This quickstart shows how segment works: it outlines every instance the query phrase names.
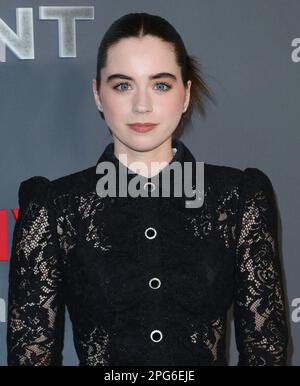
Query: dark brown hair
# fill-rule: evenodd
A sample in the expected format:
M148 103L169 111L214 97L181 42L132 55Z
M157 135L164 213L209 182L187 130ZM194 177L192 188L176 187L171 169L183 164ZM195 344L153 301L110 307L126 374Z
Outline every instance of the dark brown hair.
M215 100L212 94L202 77L202 72L200 63L195 56L188 55L184 44L179 34L169 22L160 16L143 13L130 13L121 17L113 22L105 34L101 42L98 50L96 79L98 92L99 92L101 81L101 76L100 72L102 68L106 66L107 58L107 52L110 47L120 41L120 39L132 37L142 37L146 35L151 35L160 39L173 45L177 62L181 70L181 75L185 88L188 80L192 81L190 93L190 101L187 111L183 113L179 123L173 134L174 137L180 137L185 129L192 123L192 116L195 109L199 111L204 117L206 113L204 103L204 98ZM101 117L104 119L104 114L100 112Z

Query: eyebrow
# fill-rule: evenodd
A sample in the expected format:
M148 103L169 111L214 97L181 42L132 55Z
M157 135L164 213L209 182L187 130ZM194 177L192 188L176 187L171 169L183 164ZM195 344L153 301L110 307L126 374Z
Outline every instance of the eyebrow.
M164 78L169 78L175 81L177 81L177 79L175 75L171 73L165 72L161 72L153 75L150 75L149 78L150 80ZM128 76L123 74L117 73L115 74L109 75L106 80L107 84L108 83L114 79L123 79L130 80L134 81L134 78Z

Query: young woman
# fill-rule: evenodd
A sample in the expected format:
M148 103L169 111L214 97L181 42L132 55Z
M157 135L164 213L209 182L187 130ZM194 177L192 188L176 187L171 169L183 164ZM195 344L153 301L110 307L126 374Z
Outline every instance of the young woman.
M72 321L75 346L80 365L226 365L226 323L228 310L233 305L236 339L239 356L238 365L285 365L288 334L278 246L276 206L272 184L266 174L257 168L241 169L204 163L204 187L201 205L186 205L188 194L174 194L181 180L196 194L202 192L197 183L201 172L193 155L179 138L189 123L194 109L204 113L204 98L212 98L194 58L189 55L178 33L164 18L144 13L127 14L115 21L106 33L99 47L96 78L92 84L96 104L113 138L94 166L50 182L46 177L36 176L22 182L19 191L19 216L14 229L9 281L8 365L61 365L64 333L65 305ZM183 171L179 179L169 172L170 195L163 195L167 172L176 165ZM111 187L110 194L104 194L107 186Z

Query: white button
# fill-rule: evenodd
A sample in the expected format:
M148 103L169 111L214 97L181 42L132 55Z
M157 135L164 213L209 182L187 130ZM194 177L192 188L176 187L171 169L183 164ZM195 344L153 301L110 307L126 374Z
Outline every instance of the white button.
M162 338L163 336L161 331L159 330L153 330L150 335L152 341L157 342L159 342ZM159 335L158 339L157 336L155 339L153 336L155 333L155 336Z
M144 184L144 188L146 191L146 187L149 185L152 186L151 191L150 189L151 192L155 190L155 184L152 182L147 182Z
M149 285L152 289L157 289L161 286L161 282L160 279L156 278L152 278L151 280L150 278Z
M157 232L154 228L150 227L148 227L145 231L145 235L148 239L152 239L156 237L157 233ZM149 234L150 232L150 236ZM152 233L152 237L151 235Z

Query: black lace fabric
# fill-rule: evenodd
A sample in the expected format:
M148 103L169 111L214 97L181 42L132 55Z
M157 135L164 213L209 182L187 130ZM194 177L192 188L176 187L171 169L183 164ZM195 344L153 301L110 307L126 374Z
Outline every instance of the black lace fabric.
M80 365L91 366L120 365L226 365L226 323L228 310L233 304L236 343L239 354L238 366L271 366L286 365L288 335L281 267L278 251L277 218L273 187L268 177L259 169L247 168L243 171L230 167L205 164L205 196L202 208L186 208L182 197L162 198L99 197L94 189L98 178L93 167L53 181L37 176L22 182L19 191L19 216L14 229L9 278L7 344L9 365L30 366L45 366L62 365L65 311L67 306L73 328L74 342ZM173 140L173 147L177 150L172 161L195 161L191 153L181 141ZM111 143L105 150L98 161L111 160L118 165ZM162 332L162 339L158 342L151 340L151 333L155 330ZM156 289L149 287L149 281L158 277L162 285ZM151 238L144 237L148 227L156 229L156 235Z
M61 361L62 338L64 331L64 307L62 285L62 276L59 264L58 246L54 236L54 223L50 216L51 209L46 205L48 185L46 179L34 179L32 183L37 183L38 190L29 201L23 202L23 193L21 196L19 214L14 230L12 252L10 265L9 288L9 294L8 349L8 364L13 365L58 365ZM20 191L24 188L20 186ZM31 194L31 191L25 193Z
M285 306L283 295L281 266L279 261L277 223L277 215L273 188L268 177L260 171L246 170L242 206L240 218L241 223L237 245L237 278L236 293L234 305L235 325L237 344L240 354L239 361L240 365L284 365L286 361L287 329L285 317Z

